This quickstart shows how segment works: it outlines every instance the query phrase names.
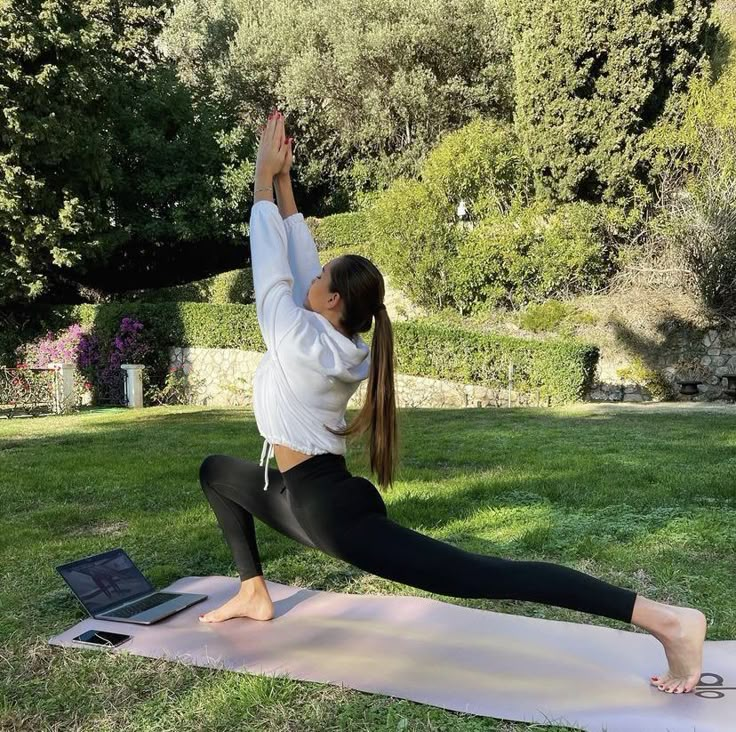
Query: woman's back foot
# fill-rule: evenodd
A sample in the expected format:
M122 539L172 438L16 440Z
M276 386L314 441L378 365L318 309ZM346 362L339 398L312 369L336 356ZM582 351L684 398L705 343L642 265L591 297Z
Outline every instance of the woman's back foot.
M666 693L689 693L695 688L700 679L702 668L702 656L707 624L704 614L697 609L681 607L671 607L675 617L672 627L656 636L663 645L669 665L667 673L650 677L650 683Z

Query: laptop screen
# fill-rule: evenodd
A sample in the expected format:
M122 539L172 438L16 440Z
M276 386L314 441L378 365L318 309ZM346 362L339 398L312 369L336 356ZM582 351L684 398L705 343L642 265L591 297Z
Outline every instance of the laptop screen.
M121 548L76 561L56 568L91 615L98 613L140 595L153 591L153 587L135 566L126 553Z

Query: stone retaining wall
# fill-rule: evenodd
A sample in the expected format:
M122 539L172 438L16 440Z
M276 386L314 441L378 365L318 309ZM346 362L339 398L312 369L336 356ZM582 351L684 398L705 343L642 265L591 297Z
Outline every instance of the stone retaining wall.
M685 401L732 401L722 392L726 387L725 374L736 374L736 330L721 332L709 330L698 344L682 341L673 349L656 357L646 366L660 372L671 385L677 399ZM252 384L254 374L263 353L233 349L174 348L170 352L171 366L183 366L189 381L195 404L223 406L252 406ZM492 388L430 378L396 374L397 407L459 408L485 406L549 406L548 401L536 394L522 394L513 390ZM652 396L644 386L622 380L615 370L629 364L601 360L596 378L588 397L588 401L612 401L635 402L652 401ZM698 394L693 396L679 395L679 386L675 381L687 379L690 371L685 363L696 366L701 373L696 375L703 383L698 386ZM358 408L363 402L367 382L363 382L349 403L348 408Z
M173 348L170 352L171 366L183 367L192 391L194 404L217 406L239 406L252 407L252 384L254 374L263 353L233 349ZM477 385L469 385L450 381L396 374L396 399L398 407L458 408L488 406L547 406L546 400L536 393L528 395L511 390L509 398L509 389L492 389ZM359 408L363 402L367 385L365 380L348 403L348 408Z
M699 342L688 342L684 335L674 347L653 357L647 367L660 371L677 395L677 400L690 401L733 401L723 393L727 385L724 374L736 374L736 329L722 331L710 330L703 334ZM624 401L639 402L652 400L652 396L646 388L638 384L628 383L617 376L616 370L629 364L607 361L603 359L599 362L597 378L588 397L592 401ZM690 379L692 366L697 370L692 378L704 382L698 385L698 394L691 396L679 394L680 387L677 381Z

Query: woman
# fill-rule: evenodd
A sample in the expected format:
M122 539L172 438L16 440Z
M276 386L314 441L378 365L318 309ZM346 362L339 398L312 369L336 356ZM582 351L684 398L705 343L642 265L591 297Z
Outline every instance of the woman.
M551 563L507 560L465 551L390 521L380 493L371 482L346 470L344 435L369 431L370 465L382 487L391 486L397 457L397 436L393 379L393 344L391 324L383 304L384 286L382 275L369 260L352 254L333 259L321 269L312 236L295 206L289 178L292 156L290 139L285 139L283 117L274 111L262 133L258 152L250 230L253 276L258 320L267 348L254 378L254 412L260 433L265 439L261 465L265 462L264 476L256 464L226 455L209 455L200 468L200 481L234 557L242 585L236 596L220 607L200 617L201 622L217 622L237 616L266 620L273 618L273 606L264 580L254 530L254 516L299 542L332 555L373 574L445 596L526 600L568 608L631 623L652 633L663 645L670 668L663 676L652 676L650 683L669 693L690 693L700 679L706 618L699 610L655 602L572 569ZM363 379L368 379L365 403L354 423L345 429L344 414L349 400ZM376 323L370 350L358 334L369 330ZM279 206L271 200L275 178ZM273 453L279 470L268 468Z

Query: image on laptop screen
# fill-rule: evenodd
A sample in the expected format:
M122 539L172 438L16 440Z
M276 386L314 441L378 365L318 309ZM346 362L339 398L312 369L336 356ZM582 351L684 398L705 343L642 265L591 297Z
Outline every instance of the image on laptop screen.
M67 566L59 567L60 573L91 614L97 613L107 608L146 592L153 591L153 588L122 550L114 550L98 556L72 563Z

